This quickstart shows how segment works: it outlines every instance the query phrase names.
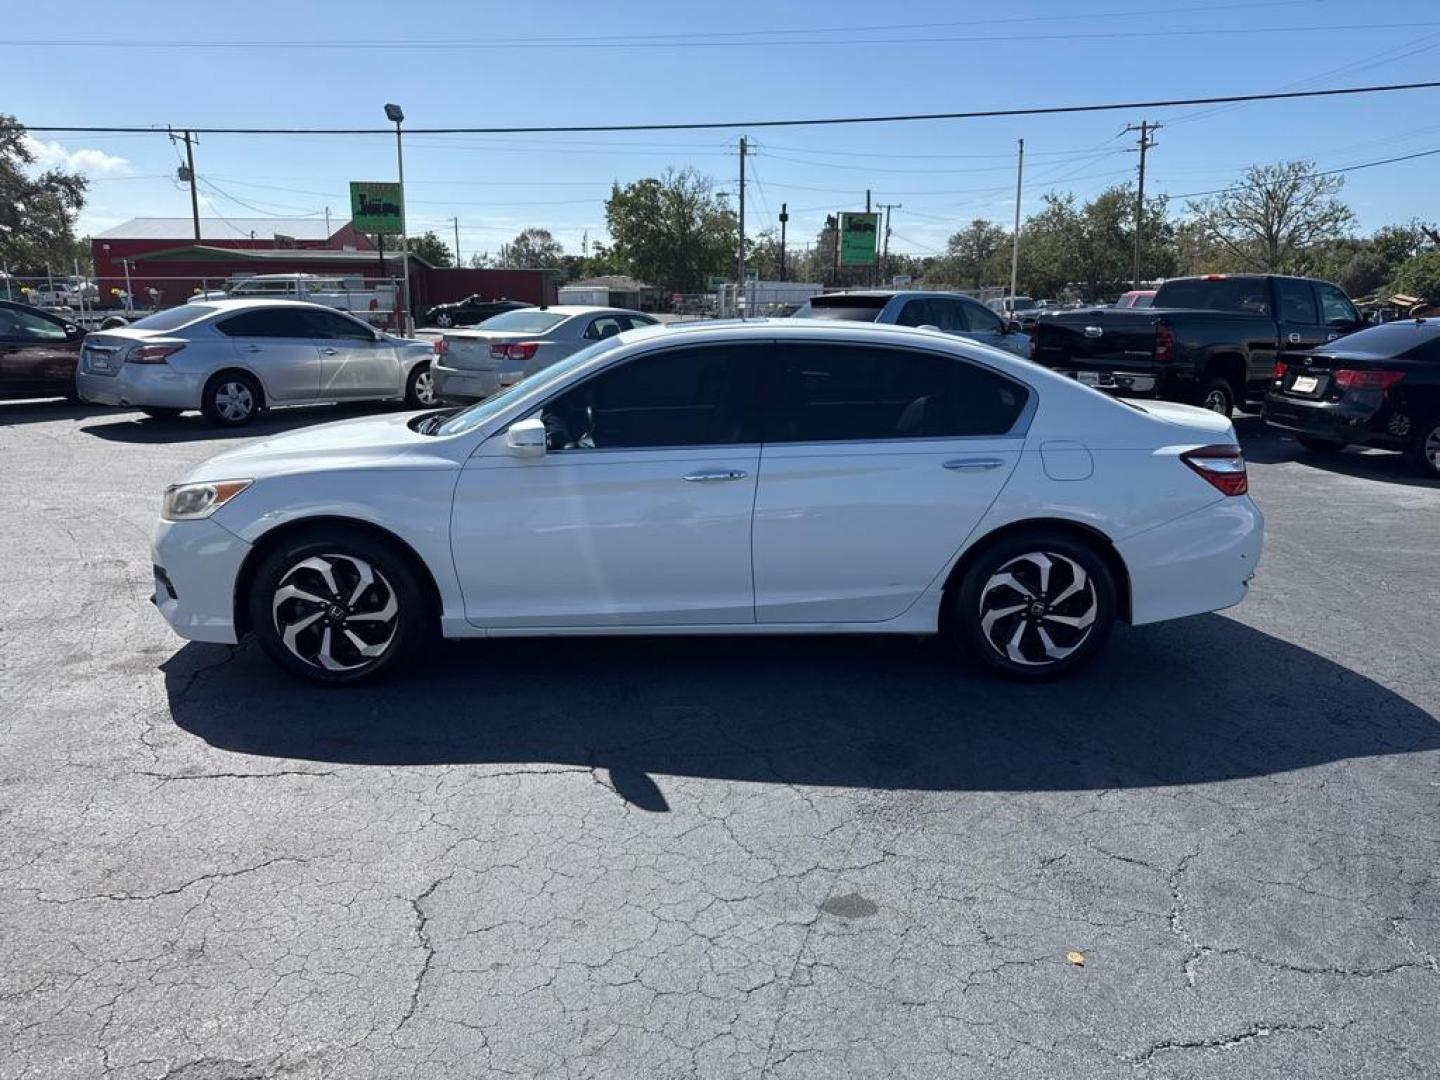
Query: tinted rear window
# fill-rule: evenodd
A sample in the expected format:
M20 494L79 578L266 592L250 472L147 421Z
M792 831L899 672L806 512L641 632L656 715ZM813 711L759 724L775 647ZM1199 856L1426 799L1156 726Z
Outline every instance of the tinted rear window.
M209 316L220 310L214 306L199 304L185 304L173 308L164 310L135 321L129 324L131 328L164 332L184 327Z
M1161 286L1154 299L1154 306L1160 308L1182 308L1256 314L1269 314L1269 292L1266 280L1262 278L1228 277L1212 279L1191 279L1169 282Z
M793 315L798 318L828 319L850 321L874 322L889 300L889 296L871 296L836 294L814 296Z
M1440 322L1403 320L1363 329L1339 339L1326 348L1340 354L1361 354L1388 357L1410 356L1415 359L1433 360L1440 349Z
M551 329L569 316L562 315L536 309L521 309L502 313L484 321L478 328L486 330L507 331L526 333L542 333Z

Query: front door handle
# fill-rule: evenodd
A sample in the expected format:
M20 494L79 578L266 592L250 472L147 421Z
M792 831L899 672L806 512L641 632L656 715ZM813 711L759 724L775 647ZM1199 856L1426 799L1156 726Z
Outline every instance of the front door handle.
M955 471L983 471L998 468L1004 465L1004 460L999 458L972 457L953 459L942 463L945 469Z
M1297 344L1301 343L1302 338L1300 333L1296 332L1292 332L1288 334L1287 339L1288 343L1293 344Z
M701 470L684 475L682 479L688 482L715 482L736 481L744 479L748 476L748 472L741 470L715 469Z
M261 347L252 343L251 345L244 346L243 351L250 353L257 353L262 351Z
M336 355L337 351L334 347L326 347L321 349L321 352L325 355Z

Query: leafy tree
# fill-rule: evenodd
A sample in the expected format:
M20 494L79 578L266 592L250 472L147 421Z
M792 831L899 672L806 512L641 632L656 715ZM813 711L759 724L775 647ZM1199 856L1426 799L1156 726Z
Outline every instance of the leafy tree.
M87 181L83 176L50 168L36 177L29 174L36 160L26 144L24 127L12 116L0 114L0 258L12 274L44 274L47 263L56 268L69 269L76 246L74 232L75 216L83 206Z
M561 268L565 257L563 247L547 229L532 227L523 230L510 242L501 247L497 265L512 268Z
M607 223L615 258L631 275L670 291L689 293L704 291L708 275L724 272L735 264L738 229L736 218L720 195L715 194L713 181L690 168L679 171L668 169L662 177L642 179L622 187L616 183L606 204Z
M1296 161L1249 168L1236 185L1207 199L1188 204L1198 223L1217 245L1244 263L1247 269L1268 272L1303 272L1318 246L1348 235L1356 225L1353 213L1337 196L1344 183L1342 176L1319 176L1312 162Z
M450 267L454 265L453 253L446 243L432 230L417 236L412 236L407 239L408 250L436 267Z
M993 222L976 218L967 227L949 236L943 264L951 279L967 288L977 289L984 285L994 285L1009 281L1010 232Z
M1440 304L1440 249L1432 249L1413 256L1400 267L1391 286L1395 293L1419 297L1430 304Z

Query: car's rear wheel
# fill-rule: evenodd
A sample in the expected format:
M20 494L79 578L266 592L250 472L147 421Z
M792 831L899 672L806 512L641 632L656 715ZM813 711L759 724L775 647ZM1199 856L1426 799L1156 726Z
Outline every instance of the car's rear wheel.
M444 328L451 328L454 324L454 318L449 312L441 312L436 315L434 322L438 326Z
M219 373L208 382L202 394L202 410L207 420L218 426L236 426L249 422L260 412L263 404L262 391L257 381L245 372L233 371Z
M1234 391L1229 382L1222 377L1214 377L1207 381L1202 387L1198 402L1201 407L1229 418L1233 414L1235 399Z
M1116 583L1107 564L1090 544L1063 534L1039 531L1010 537L986 548L970 565L951 599L950 625L980 662L1009 676L1030 681L1060 677L1087 663L1101 649L1113 626L1117 607Z
M1329 439L1306 435L1297 435L1296 440L1305 450L1315 453L1331 453L1341 451L1346 445L1343 441Z
M1435 416L1416 426L1407 456L1412 466L1420 475L1430 478L1440 478L1440 416Z
M415 409L432 407L437 404L434 376L429 362L425 361L417 365L410 374L407 383L405 399L408 406Z
M308 680L333 686L369 680L403 662L428 635L434 622L426 592L411 559L384 542L358 532L341 529L327 535L312 533L282 544L268 554L254 576L248 600L250 623L264 651L288 672Z

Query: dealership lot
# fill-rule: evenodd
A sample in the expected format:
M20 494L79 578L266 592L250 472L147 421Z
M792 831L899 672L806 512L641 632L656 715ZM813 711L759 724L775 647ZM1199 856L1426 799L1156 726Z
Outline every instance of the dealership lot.
M1434 564L1440 485L1415 479L1398 456L1370 451L1316 459L1243 417L1254 497L1269 518L1266 553L1251 597L1237 610L1117 635L1094 667L1064 684L1019 688L952 662L931 643L890 639L512 641L439 646L423 673L368 688L327 693L284 679L254 649L183 644L150 609L148 540L162 487L195 462L253 437L363 411L275 413L241 435L54 403L0 405L0 741L0 1002L0 1078L121 1077L678 1076L1396 1077L1440 1072L1440 903L1436 889L1440 682Z

